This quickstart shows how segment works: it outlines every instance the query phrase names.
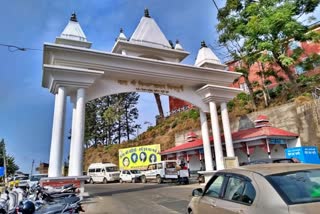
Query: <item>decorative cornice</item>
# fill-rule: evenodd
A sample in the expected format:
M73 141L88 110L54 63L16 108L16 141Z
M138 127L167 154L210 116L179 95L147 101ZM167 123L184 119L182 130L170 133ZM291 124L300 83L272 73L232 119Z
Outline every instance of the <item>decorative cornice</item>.
M205 103L214 102L215 102L218 104L232 100L235 96L244 91L241 89L235 88L222 86L214 85L210 85L208 84L197 90L196 93L200 95Z
M69 92L73 89L82 88L87 88L91 86L97 78L101 76L105 72L100 71L85 69L72 68L68 67L44 64L43 69L44 70L43 75L43 79L42 86L49 89L51 93L56 94L59 87L67 87Z

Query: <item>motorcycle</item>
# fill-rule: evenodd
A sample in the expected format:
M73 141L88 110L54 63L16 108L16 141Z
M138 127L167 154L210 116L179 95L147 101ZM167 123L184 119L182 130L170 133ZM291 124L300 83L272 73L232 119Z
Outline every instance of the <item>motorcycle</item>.
M11 191L6 190L4 194L1 195L0 202L0 214L39 214L68 213L75 213L84 212L81 205L81 199L77 196L75 190L77 189L72 185L67 185L63 187L58 189L50 188L45 188L35 185L25 190L20 189L16 188Z

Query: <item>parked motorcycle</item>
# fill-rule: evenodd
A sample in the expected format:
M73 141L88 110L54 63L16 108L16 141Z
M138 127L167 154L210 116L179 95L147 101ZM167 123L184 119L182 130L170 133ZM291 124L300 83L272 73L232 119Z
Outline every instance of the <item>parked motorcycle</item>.
M4 194L1 195L0 202L0 214L39 214L68 213L75 213L84 212L81 205L81 199L75 194L76 188L72 185L67 185L60 188L43 188L38 185L34 185L25 191L21 189L16 188L11 191L6 190Z
M75 213L84 212L81 205L81 200L71 203L64 203L46 204L37 209L35 203L31 201L27 200L22 202L21 202L19 206L17 207L16 212L18 214L54 214L58 213L65 214L71 214Z

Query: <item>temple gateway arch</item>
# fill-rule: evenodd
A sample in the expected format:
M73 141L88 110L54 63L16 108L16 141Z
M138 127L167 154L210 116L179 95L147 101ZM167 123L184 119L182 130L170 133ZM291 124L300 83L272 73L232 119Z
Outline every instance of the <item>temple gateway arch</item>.
M42 86L49 89L50 93L54 94L55 99L49 167L49 177L61 177L63 154L64 125L67 97L69 97L73 106L72 117L72 136L70 148L69 176L81 176L83 172L84 130L85 126L85 103L101 96L127 92L144 92L157 93L175 97L191 103L199 108L205 161L207 171L213 171L213 155L211 151L206 113L210 113L214 142L214 154L217 170L224 169L223 152L220 134L220 129L218 120L217 107L221 105L221 111L227 156L233 157L234 153L226 103L237 95L242 90L229 87L234 80L239 77L239 73L227 71L227 66L222 64L213 52L202 42L196 61L194 66L179 63L190 54L183 49L182 45L177 42L174 47L170 44L153 18L152 19L146 9L145 13L130 39L127 39L122 29L116 40L111 52L91 49L91 43L87 39L77 19L76 14L72 14L71 18L60 36L56 38L55 43L44 43L43 71Z

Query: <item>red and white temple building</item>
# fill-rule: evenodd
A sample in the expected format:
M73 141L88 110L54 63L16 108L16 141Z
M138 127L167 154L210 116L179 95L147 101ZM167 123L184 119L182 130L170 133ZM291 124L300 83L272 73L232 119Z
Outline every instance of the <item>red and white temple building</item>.
M232 138L235 155L238 157L239 163L268 158L284 158L285 154L284 150L287 148L301 146L299 135L288 131L271 126L267 117L261 114L254 122L255 123L255 127L235 132L232 133ZM197 171L205 169L203 149L203 143L201 137L196 135L194 132L190 132L185 143L179 145L167 150L161 152L162 159L167 160L183 160L188 163L190 171ZM214 142L212 136L210 139L211 150L214 151ZM224 142L224 136L221 134L221 139L223 143L223 152L226 153ZM213 158L213 163L215 164L214 156Z

